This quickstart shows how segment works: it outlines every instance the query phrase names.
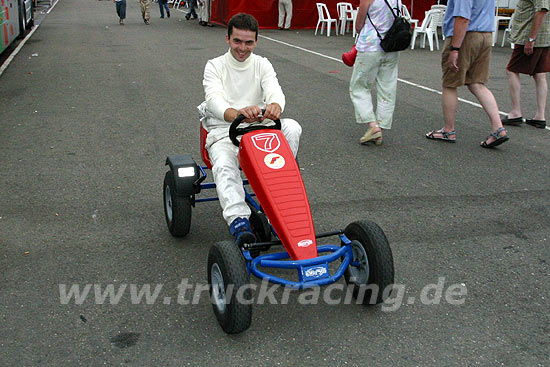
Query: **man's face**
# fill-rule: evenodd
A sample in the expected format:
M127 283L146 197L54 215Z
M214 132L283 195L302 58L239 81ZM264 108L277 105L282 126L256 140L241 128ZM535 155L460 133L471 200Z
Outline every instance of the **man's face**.
M226 34L226 41L230 47L230 51L232 55L236 60L240 62L244 62L248 58L255 48L257 44L256 36L256 32L249 30L244 30L233 28L231 36L229 38Z

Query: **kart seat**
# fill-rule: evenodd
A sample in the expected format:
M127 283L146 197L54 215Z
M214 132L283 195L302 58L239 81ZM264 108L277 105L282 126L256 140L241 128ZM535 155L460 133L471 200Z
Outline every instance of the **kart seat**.
M201 157L204 163L208 169L212 169L212 164L209 158L207 149L205 148L207 135L208 133L201 123L200 126L200 143Z

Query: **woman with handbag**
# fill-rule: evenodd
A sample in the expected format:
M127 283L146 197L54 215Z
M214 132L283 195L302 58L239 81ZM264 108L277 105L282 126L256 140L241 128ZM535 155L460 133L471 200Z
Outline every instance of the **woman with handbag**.
M361 144L372 142L378 145L382 145L382 130L391 128L396 98L399 52L395 51L389 52L384 51L381 45L381 41L392 26L397 16L399 16L400 0L360 0L356 23L356 29L359 35L356 43L357 55L350 83L350 95L355 111L356 123L367 124L367 131L360 139ZM371 92L375 84L377 89L376 99L377 107L375 112Z

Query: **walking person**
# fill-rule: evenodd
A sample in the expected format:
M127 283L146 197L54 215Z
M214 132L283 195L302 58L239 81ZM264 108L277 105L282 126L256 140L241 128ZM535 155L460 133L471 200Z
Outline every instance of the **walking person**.
M361 0L357 16L356 29L359 35L356 44L357 54L350 83L350 96L354 107L356 123L368 125L365 133L360 139L361 144L372 142L380 146L383 140L382 129L387 130L391 129L396 98L398 71L399 52L384 52L380 44L381 40L393 24L395 18L390 7L397 9L401 2L400 0ZM374 112L371 90L376 86L377 96L377 108Z
M168 5L167 0L158 0L158 2L160 10L160 18L164 18L164 10L166 10L167 17L170 18L170 11Z
M200 0L198 1L199 9L198 16L199 20L199 24L203 26L207 26L211 27L214 26L210 23L211 9L211 1L213 0Z
M453 143L456 143L455 118L458 105L458 87L466 85L471 93L476 97L489 117L491 124L491 134L479 144L484 148L493 148L505 142L509 139L501 121L497 103L492 92L485 86L489 78L490 61L492 49L492 35L495 25L494 16L495 0L448 0L443 27L443 31L446 38L442 53L442 82L443 86L442 103L445 126L438 130L431 131L425 135L429 139Z
M515 46L510 60L506 69L512 106L507 118L503 119L502 123L506 125L520 125L523 121L520 99L521 89L520 74L530 75L534 79L536 92L537 110L534 118L525 120L527 124L540 128L546 128L546 118L545 113L548 89L546 73L550 72L550 18L547 14L550 8L550 0L519 0L514 15L514 20L511 25L510 40Z
M291 25L292 13L292 0L279 0L278 5L279 14L278 25L279 29L283 30L289 30ZM286 16L286 22L285 19L285 14Z
M193 17L193 19L197 19L198 16L196 11L195 8L197 5L197 1L195 0L190 0L189 2L188 0L189 10L185 17L188 21L192 15Z
M126 0L113 0L114 4L115 2L116 10L117 14L119 18L119 23L120 25L124 25L124 20L126 17Z
M146 25L149 25L150 23L150 10L151 0L140 0L140 6L143 20Z

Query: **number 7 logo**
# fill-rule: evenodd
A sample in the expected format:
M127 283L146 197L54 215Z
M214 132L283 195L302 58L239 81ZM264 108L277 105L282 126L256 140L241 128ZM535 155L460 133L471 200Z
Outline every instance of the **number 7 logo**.
M280 141L276 133L260 133L253 136L252 139L255 147L259 150L264 152L271 153L275 152L280 146Z

